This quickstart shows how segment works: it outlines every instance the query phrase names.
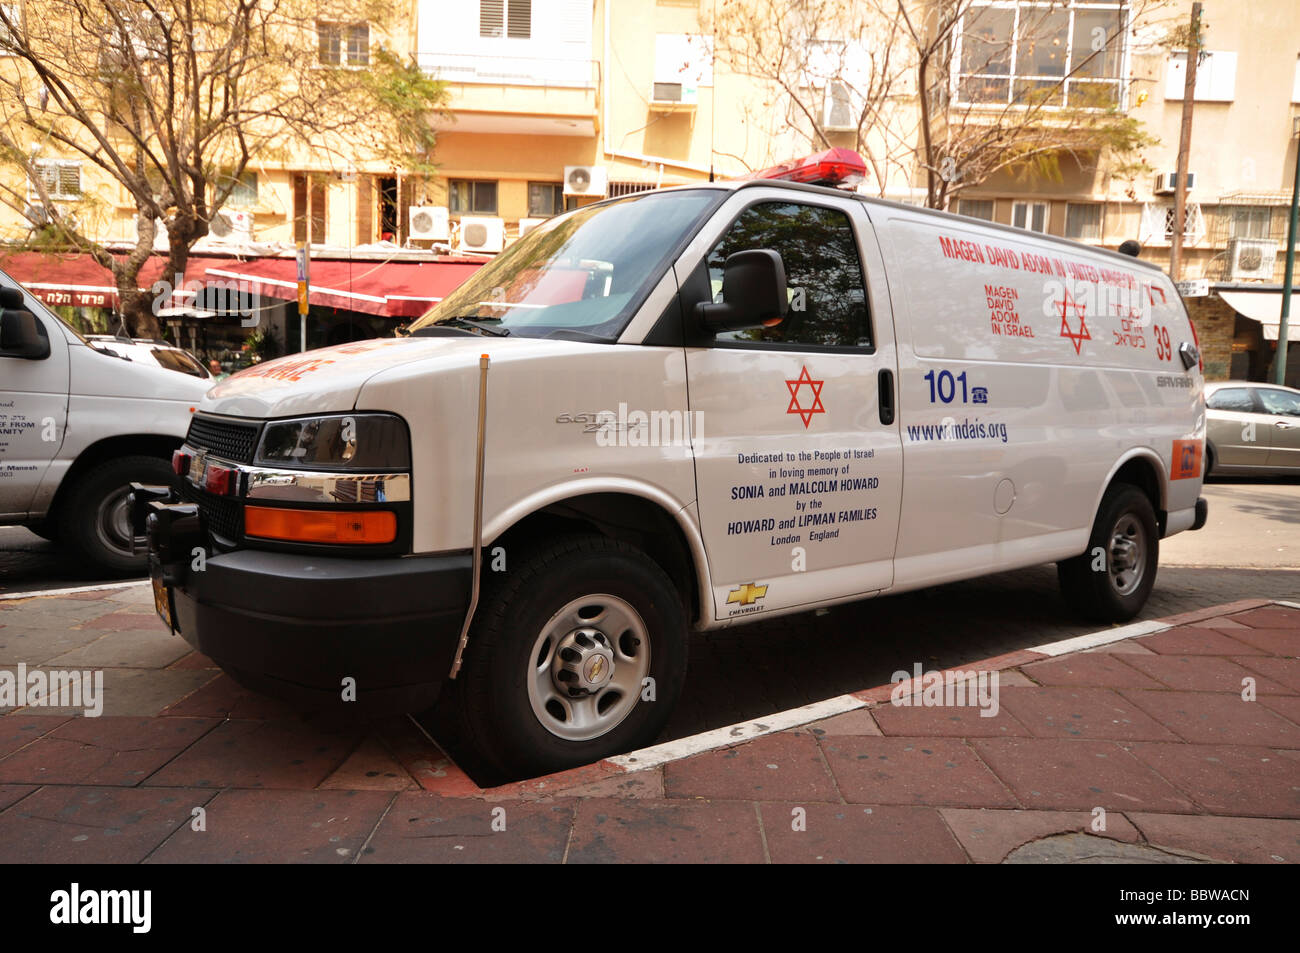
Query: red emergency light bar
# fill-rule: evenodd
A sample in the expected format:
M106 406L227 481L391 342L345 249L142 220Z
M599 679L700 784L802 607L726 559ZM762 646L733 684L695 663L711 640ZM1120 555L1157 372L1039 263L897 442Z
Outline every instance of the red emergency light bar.
M864 179L866 174L865 161L857 152L843 148L833 148L754 173L745 178L781 180L834 187L853 191Z

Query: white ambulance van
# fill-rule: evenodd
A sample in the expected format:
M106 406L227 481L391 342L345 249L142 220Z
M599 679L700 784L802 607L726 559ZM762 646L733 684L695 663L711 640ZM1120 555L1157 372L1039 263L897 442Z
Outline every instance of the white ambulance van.
M561 769L649 743L663 727L684 683L688 634L1053 561L1068 601L1086 617L1123 621L1141 610L1155 580L1160 539L1204 524L1200 463L1205 422L1196 334L1169 278L1138 260L1036 233L869 199L829 187L759 179L649 192L596 204L540 224L399 336L310 352L242 371L205 397L174 463L184 482L180 500L142 487L135 507L137 533L147 532L159 612L184 638L249 686L340 703L369 698L413 710L439 699L439 718L483 774L503 778Z
M0 470L0 525L22 525L59 543L104 575L144 574L147 555L134 549L127 501L131 482L157 483L171 478L170 457L188 430L191 414L212 382L167 369L155 362L132 361L77 333L7 276L0 272Z

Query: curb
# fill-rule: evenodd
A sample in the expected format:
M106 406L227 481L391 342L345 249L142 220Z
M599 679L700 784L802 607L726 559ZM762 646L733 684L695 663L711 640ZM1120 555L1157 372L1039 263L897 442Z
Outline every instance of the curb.
M10 593L0 593L0 600L12 600L76 594L86 592L111 590L150 585L150 579L113 583L97 584L46 590L25 591Z

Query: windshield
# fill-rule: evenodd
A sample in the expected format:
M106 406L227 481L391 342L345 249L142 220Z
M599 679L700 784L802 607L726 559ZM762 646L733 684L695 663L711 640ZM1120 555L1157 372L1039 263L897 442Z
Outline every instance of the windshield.
M694 223L727 195L721 190L689 189L637 194L615 202L580 209L537 226L411 325L408 332L417 335L444 324L485 333L543 337L563 331L614 341L661 273L668 259L692 235Z

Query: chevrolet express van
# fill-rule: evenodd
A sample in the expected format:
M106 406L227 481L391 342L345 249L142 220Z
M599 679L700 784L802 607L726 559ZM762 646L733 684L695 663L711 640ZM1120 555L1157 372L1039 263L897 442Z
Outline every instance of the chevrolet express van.
M136 532L147 530L159 614L187 640L248 686L343 704L367 698L415 711L438 700L438 718L483 776L516 777L573 766L649 743L662 728L684 684L688 634L1053 561L1069 604L1091 619L1120 622L1141 610L1156 578L1160 539L1202 525L1203 383L1194 331L1170 279L1144 262L1056 238L814 186L758 179L649 192L592 205L540 224L394 339L371 340L287 357L234 375L207 394L175 459L180 496L140 488Z
M191 413L212 382L178 373L153 362L133 361L76 332L8 277L0 273L0 474L0 525L23 525L47 539L55 540L99 572L107 575L143 574L148 561L143 551L134 551L127 501L131 482L163 483L172 477L169 459L188 430Z

